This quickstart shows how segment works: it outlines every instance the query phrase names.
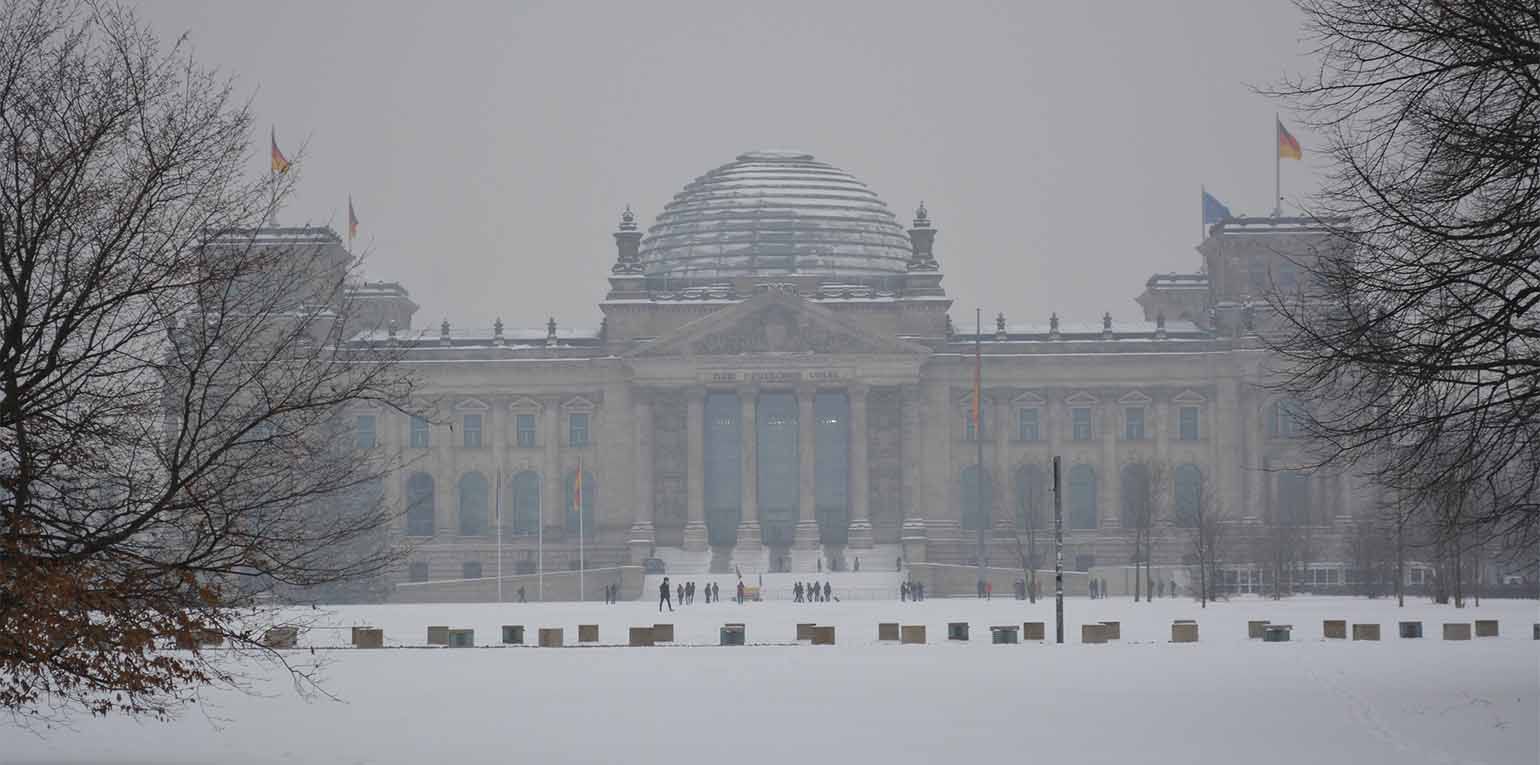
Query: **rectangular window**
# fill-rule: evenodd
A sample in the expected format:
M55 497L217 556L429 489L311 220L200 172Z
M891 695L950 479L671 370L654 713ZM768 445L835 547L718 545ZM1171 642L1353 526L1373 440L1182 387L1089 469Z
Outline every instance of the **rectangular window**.
M468 448L480 448L482 444L482 414L468 414L463 416L463 445Z
M462 579L478 579L482 578L482 564L478 561L467 561L462 564Z
M516 441L518 447L531 448L536 446L536 417L532 414L518 414L516 418Z
M1199 441L1199 406L1182 406L1179 410L1179 441Z
M358 415L356 419L355 434L355 444L357 448L366 449L374 448L376 444L376 417L372 415Z
M409 573L408 577L410 582L424 582L428 581L428 564L425 562L414 562L409 565Z
M569 415L569 445L576 447L587 446L589 442L589 414L574 413Z
M1026 442L1032 442L1040 440L1040 431L1039 410L1035 408L1025 408L1018 411L1018 440Z
M428 421L424 417L412 416L410 422L410 428L409 443L411 448L428 448L430 444L430 433Z
M1141 407L1125 407L1125 440L1145 440L1145 409Z
M1072 433L1072 439L1078 441L1088 441L1092 439L1091 412L1090 407L1075 407L1071 409Z

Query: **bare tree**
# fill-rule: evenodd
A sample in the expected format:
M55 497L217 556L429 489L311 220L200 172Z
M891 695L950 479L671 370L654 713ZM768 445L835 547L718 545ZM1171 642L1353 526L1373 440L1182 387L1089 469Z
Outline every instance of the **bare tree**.
M1122 519L1125 527L1134 529L1135 602L1139 602L1142 578L1144 596L1147 601L1153 599L1151 565L1154 528L1165 498L1171 470L1163 463L1151 458L1128 463L1124 466L1120 481L1123 506Z
M1190 515L1182 512L1182 498L1178 499L1177 521L1179 526L1186 526L1190 529L1193 554L1196 564L1200 607L1206 608L1207 602L1213 599L1218 586L1218 566L1223 554L1222 550L1228 521L1222 499L1214 482L1200 476Z
M1299 0L1320 68L1272 88L1321 134L1334 169L1313 211L1339 234L1342 250L1302 261L1301 289L1270 298L1287 331L1273 343L1285 360L1286 387L1313 404L1307 414L1323 460L1359 468L1387 490L1406 497L1438 497L1449 490L1481 496L1481 502L1431 505L1439 519L1429 525L1450 544L1488 545L1524 555L1527 566L1540 539L1540 430L1540 332L1533 315L1540 298L1540 151L1540 8L1531 0Z
M367 401L385 407L409 397L409 384L389 349L345 346L354 319L343 288L356 265L338 245L288 245L289 230L266 235L257 230L287 193L293 174L253 179L252 118L225 82L194 64L179 44L165 50L132 13L110 4L13 0L0 9L0 397L0 706L25 720L89 713L170 716L208 683L239 683L231 664L197 651L161 651L218 636L237 649L283 661L261 647L261 630L279 615L259 609L274 588L324 585L373 575L394 559L380 530L388 515L376 493L393 460L379 450L358 450L349 407Z

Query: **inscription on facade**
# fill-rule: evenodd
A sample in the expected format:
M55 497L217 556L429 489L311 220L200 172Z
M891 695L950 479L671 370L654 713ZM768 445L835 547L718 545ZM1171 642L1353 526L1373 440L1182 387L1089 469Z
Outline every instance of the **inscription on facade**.
M819 370L745 370L715 371L702 373L700 378L703 382L720 384L727 383L781 383L837 381L851 379L850 370L821 369Z

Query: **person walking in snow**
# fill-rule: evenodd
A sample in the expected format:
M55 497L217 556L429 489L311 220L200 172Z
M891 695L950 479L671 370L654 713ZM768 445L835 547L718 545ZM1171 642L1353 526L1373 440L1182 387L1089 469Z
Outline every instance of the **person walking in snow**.
M825 602L832 602L832 588L830 582L825 581L823 590Z
M794 595L793 603L802 602L803 596L803 588L801 582L795 582L793 588L793 597Z
M684 603L684 587L682 583L676 586L676 592L677 600L683 607Z
M670 612L674 611L671 600L671 589L668 577L665 576L660 586L659 593L660 597L658 610L661 612L666 603Z

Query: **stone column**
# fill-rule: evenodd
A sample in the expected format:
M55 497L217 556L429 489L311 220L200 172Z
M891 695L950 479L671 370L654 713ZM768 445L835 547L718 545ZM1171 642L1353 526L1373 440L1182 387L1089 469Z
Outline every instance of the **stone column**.
M652 400L649 391L637 390L633 394L632 419L636 449L634 457L635 471L636 514L628 542L632 561L637 563L651 555L655 539L655 515L653 481L654 466L652 453L654 437Z
M436 458L433 472L435 501L435 527L437 536L441 539L457 535L457 482L459 478L452 439L460 434L460 425L452 419L455 413L451 410L449 414L452 426L430 426L431 446Z
M848 389L850 437L849 470L850 513L849 546L855 549L869 549L875 544L869 512L869 480L867 414L867 386L856 384Z
M1120 409L1114 400L1104 405L1099 413L1101 422L1095 423L1100 427L1102 440L1102 453L1098 496L1099 512L1101 516L1101 527L1108 529L1121 529L1121 516L1120 467L1117 461L1116 446L1119 420L1118 415Z
M794 545L799 549L817 549L820 541L820 530L817 522L815 498L815 452L816 428L814 409L815 389L809 386L799 386L796 392L798 405L799 497L799 515L794 534Z
M994 433L993 443L994 455L992 471L993 488L992 503L993 531L995 535L1010 538L1014 536L1014 505L1012 497L1009 444L1010 440L1011 410L1010 396L1002 391L992 402Z
M708 543L707 529L704 520L704 406L705 389L696 385L687 391L686 408L686 437L687 441L686 458L686 499L687 521L684 536L685 550L700 551L707 549Z
M737 535L736 550L746 553L752 553L762 549L761 535L757 509L757 473L756 412L758 389L753 386L745 386L738 390L740 400L741 520Z
M922 417L922 410L924 403L922 389L916 384L900 386L901 406L901 455L903 462L903 492L902 505L903 515L900 521L900 538L903 559L910 563L926 562L927 556L927 533L925 517L928 497L921 495L925 489L921 480L920 470L925 453L922 446L925 440Z
M1246 424L1244 430L1243 491L1243 505L1238 515L1249 520L1256 520L1265 517L1267 490L1263 456L1263 440L1266 422L1263 410L1265 398L1243 381L1242 385L1246 388L1240 404L1243 420Z
M565 529L565 495L559 461L559 398L547 397L542 400L544 458L542 472L541 522L546 529L548 537L552 528Z

